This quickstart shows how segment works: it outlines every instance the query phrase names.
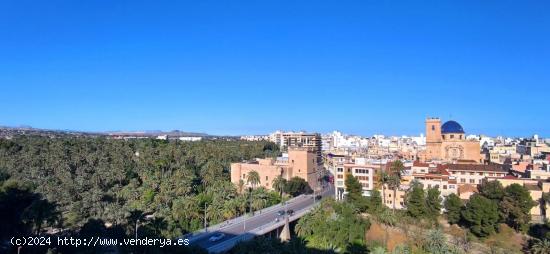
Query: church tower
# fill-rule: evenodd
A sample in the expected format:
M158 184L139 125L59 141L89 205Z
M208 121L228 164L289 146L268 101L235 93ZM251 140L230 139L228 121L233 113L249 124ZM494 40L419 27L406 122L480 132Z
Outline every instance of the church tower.
M441 146L442 142L441 127L441 120L438 118L431 118L427 118L425 123L426 127L426 154L428 159L441 159Z
M441 120L438 118L427 118L426 121L426 141L427 143L440 142L442 141L441 130Z

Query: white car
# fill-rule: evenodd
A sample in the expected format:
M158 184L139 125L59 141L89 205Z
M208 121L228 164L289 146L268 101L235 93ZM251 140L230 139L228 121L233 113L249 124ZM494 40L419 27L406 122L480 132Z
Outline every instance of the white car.
M209 238L210 243L211 242L215 242L221 240L224 236L225 238L225 234L223 233L218 233L214 235Z

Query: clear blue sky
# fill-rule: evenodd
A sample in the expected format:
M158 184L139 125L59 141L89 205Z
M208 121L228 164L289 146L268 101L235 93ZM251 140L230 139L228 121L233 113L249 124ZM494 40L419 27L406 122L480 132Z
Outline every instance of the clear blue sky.
M278 129L318 131L323 132L335 129L354 134L416 134L423 132L425 116L439 116L446 120L451 117L461 123L468 133L518 136L535 134L550 136L550 1L405 1L288 1L16 1L0 2L0 125L97 131L114 130L180 130L205 132L213 134L247 134L266 133Z

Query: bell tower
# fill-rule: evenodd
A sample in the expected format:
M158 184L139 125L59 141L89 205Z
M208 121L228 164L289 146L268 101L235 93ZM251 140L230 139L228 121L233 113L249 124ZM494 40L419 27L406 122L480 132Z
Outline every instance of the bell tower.
M437 159L441 159L441 147L442 143L441 128L441 120L438 118L431 118L427 118L425 123L426 127L426 160Z
M441 130L441 120L438 118L427 118L425 123L426 125L426 143L440 142L442 141Z

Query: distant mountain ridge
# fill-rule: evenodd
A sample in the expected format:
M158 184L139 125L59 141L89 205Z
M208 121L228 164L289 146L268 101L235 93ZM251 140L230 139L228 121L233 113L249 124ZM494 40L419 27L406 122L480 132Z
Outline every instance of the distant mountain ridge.
M20 126L16 127L6 126L0 126L0 136L27 135L66 135L89 136L131 136L152 137L157 136L166 135L170 137L187 137L191 136L198 137L205 137L212 136L206 133L192 132L188 132L177 130L166 131L158 130L130 131L106 131L102 132L84 131L67 130L51 129L47 129L35 128L31 126Z

